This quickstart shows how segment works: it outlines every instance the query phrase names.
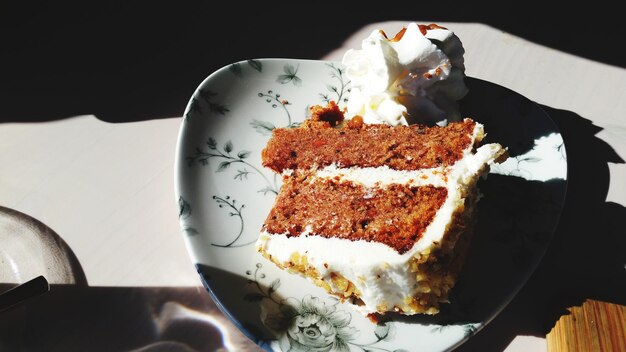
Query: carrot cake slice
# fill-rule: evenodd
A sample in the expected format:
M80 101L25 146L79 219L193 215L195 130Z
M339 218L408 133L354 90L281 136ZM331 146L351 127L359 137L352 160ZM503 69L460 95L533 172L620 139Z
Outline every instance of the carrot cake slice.
M436 314L441 303L446 302L464 262L471 239L476 207L480 197L476 182L488 173L490 164L506 156L505 150L499 143L481 145L486 132L481 124L469 118L443 126L366 124L359 115L345 121L343 112L332 102L326 106L314 106L309 117L299 128L276 128L262 153L263 165L282 175L282 186L264 223L256 247L263 256L284 270L307 277L343 301L354 304L362 313L372 316L393 311L408 315L421 313Z

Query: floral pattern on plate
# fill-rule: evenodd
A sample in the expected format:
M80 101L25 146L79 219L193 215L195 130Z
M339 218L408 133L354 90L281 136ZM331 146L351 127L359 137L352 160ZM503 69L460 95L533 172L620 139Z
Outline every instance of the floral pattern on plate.
M190 99L181 124L176 154L176 175L175 186L182 236L207 290L226 315L251 339L264 349L272 351L446 351L460 345L493 319L510 301L532 273L546 250L560 214L566 189L567 169L566 151L560 133L550 118L537 104L506 88L472 77L466 79L470 92L460 103L462 112L484 124L487 132L487 142L496 141L506 146L511 156L508 161L493 168L488 178L481 181L480 188L484 196L479 205L476 231L465 266L449 300L436 316L409 316L389 315L379 324L375 324L348 305L338 301L304 278L280 270L257 253L254 244L262 224L280 187L280 177L261 165L261 152L275 127L297 127L305 119L311 105L324 104L332 100L344 107L351 91L341 63L310 60L276 59L252 59L225 66L205 79Z

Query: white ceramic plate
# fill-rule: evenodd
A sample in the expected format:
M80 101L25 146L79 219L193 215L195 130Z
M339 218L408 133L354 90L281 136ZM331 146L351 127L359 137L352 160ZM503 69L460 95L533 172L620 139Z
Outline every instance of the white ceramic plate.
M264 349L274 351L446 351L460 345L492 320L510 301L531 275L547 248L561 212L566 188L567 167L565 149L560 133L550 118L537 104L510 90L479 79L467 77L470 92L461 102L462 113L484 124L487 134L486 142L498 142L508 147L510 158L504 163L493 168L488 178L479 184L484 195L479 205L477 229L466 264L448 303L437 316L393 316L377 326L348 306L339 302L305 279L279 270L255 251L254 243L280 185L280 179L262 167L260 154L273 128L299 125L310 106L333 100L345 105L350 86L340 63L308 60L282 59L257 59L234 63L215 72L203 81L189 101L181 126L176 154L176 191L181 229L190 255L207 289L225 314L249 337Z

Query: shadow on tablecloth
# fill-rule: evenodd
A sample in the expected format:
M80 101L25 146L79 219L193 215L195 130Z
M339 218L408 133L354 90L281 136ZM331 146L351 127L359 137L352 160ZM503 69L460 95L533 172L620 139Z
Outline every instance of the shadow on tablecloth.
M622 20L612 21L610 15L619 16L620 11L607 11L602 6L558 7L556 16L545 8L509 4L494 11L491 4L482 9L475 2L459 3L449 6L434 1L373 8L340 2L318 3L301 11L291 3L278 1L243 5L238 3L194 2L115 1L101 2L63 1L51 3L40 1L15 1L0 11L0 40L3 44L2 65L0 69L0 122L48 121L91 113L106 122L125 122L182 116L189 99L203 79L221 67L246 59L273 57L280 58L319 59L338 47L354 33L368 24L389 21L416 21L482 23L535 43L596 61L624 67L626 51L616 49L615 33L621 33ZM597 17L600 22L587 23Z
M71 285L52 285L50 292L0 313L0 351L101 352L139 352L174 351L179 352L258 351L257 346L237 330L215 305L203 287L95 287Z
M518 334L545 337L562 315L569 314L566 308L581 305L587 298L626 306L626 272L623 267L626 262L626 238L623 230L626 226L626 208L618 203L606 202L610 179L608 163L625 163L609 145L596 136L602 129L574 112L542 106L558 126L564 139L568 162L568 188L564 208L558 228L540 265L524 287L507 307L494 320L458 349L458 351L503 351Z

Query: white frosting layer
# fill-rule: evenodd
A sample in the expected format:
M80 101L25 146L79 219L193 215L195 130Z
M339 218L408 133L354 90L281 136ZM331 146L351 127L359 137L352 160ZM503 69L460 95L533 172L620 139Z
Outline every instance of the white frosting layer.
M365 306L359 308L365 313L375 312L377 307L383 305L388 307L403 306L405 297L413 295L420 288L415 275L409 272L409 260L436 245L442 238L451 222L453 212L465 201L467 187L473 187L477 179L504 150L499 144L487 144L477 149L476 153L472 153L470 146L465 152L464 158L448 168L427 169L416 171L396 171L387 167L373 168L339 168L333 165L317 171L316 177L325 178L337 177L341 180L357 182L367 187L382 187L392 183L423 185L429 184L448 188L448 197L418 242L408 252L401 254L389 246L377 242L355 241L337 238L326 238L310 234L310 226L299 237L289 237L285 234L270 234L263 231L257 243L258 248L268 254L280 263L288 263L294 253L306 256L309 264L313 266L325 281L331 284L330 277L332 272L340 273L354 284L360 293ZM475 138L481 139L483 135L482 125L477 124L474 133Z
M438 187L445 187L446 184L442 176L444 172L444 168L442 167L425 169L413 171L399 170L392 169L387 166L377 167L368 167L362 168L358 167L340 168L333 164L317 171L315 176L318 178L333 178L337 177L340 181L350 181L359 183L366 187L374 187L385 186L391 184L403 184L416 187L420 186L431 185Z
M350 49L345 53L342 61L346 68L346 74L352 86L347 105L347 117L358 115L362 116L365 123L383 123L393 125L410 124L418 122L431 125L435 123L443 124L449 121L460 119L456 101L462 98L467 92L464 80L464 51L461 41L453 32L443 28L429 29L424 36L416 23L410 23L399 41L390 41L381 30L373 31L370 36L362 41L361 49Z

